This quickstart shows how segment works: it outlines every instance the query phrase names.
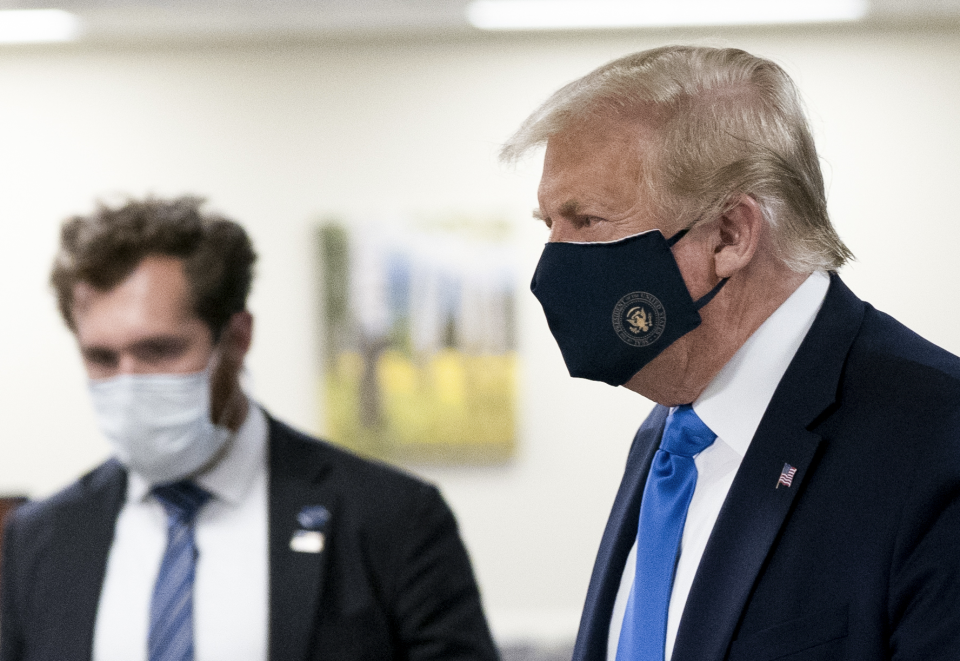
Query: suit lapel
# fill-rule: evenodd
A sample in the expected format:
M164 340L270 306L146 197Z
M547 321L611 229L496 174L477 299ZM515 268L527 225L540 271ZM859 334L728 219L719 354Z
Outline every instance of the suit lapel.
M819 437L808 432L791 430L772 436L761 437L758 432L732 486L703 555L682 616L673 654L673 661L724 659L752 586L801 486L820 441ZM778 478L785 463L798 468L791 487L778 487Z
M669 409L658 405L648 417L638 431L632 444L624 475L602 538L590 583L573 656L573 661L601 661L606 658L610 619L626 560L636 536L642 492L653 457L659 444L667 414Z
M734 480L709 540L693 583L681 621L672 657L674 661L705 661L724 659L734 636L751 589L795 499L801 490L821 439L810 430L834 405L843 365L863 318L865 305L834 275L826 298L819 314L775 392ZM778 479L785 463L798 469L790 487L778 486Z
M50 593L47 598L38 599L37 603L47 604L47 612L38 614L40 618L56 624L47 628L51 638L49 648L58 650L64 660L86 660L91 659L97 608L116 522L126 494L126 473L115 460L111 460L98 469L81 479L80 488L85 491L77 501L77 506L69 508L61 521L51 528L52 537L48 549L53 559L44 565L50 570L43 585Z
M269 452L269 537L270 581L269 658L275 661L297 661L308 658L308 651L319 610L318 603L323 587L331 534L336 524L337 503L335 495L325 488L320 479L325 467L316 455L315 444L270 417ZM291 548L291 539L302 527L297 517L304 507L323 506L331 515L326 524L314 530L323 536L323 548L296 551Z

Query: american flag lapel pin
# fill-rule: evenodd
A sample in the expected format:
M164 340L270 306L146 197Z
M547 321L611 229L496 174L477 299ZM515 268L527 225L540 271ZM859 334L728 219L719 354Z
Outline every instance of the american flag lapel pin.
M778 480L776 488L778 489L780 485L784 485L786 487L791 487L793 479L797 471L796 467L792 466L788 463L785 463Z

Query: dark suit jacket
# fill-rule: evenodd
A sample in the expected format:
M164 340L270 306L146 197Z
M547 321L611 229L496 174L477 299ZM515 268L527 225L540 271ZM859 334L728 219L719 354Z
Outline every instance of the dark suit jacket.
M436 489L395 470L364 460L269 419L269 555L270 569L269 658L274 661L318 659L353 660L498 659L482 612L478 590L452 514ZM126 471L112 459L48 500L21 506L6 527L0 584L0 661L83 661L90 660L96 612L116 520L125 498ZM320 554L293 552L289 545L301 507L322 504L330 513L324 550Z
M750 660L816 661L904 659L928 661L960 659L960 361L855 297L835 275L818 316L779 385L742 462L705 549L679 627L672 661ZM605 659L610 616L624 564L635 536L643 486L668 413L657 406L637 432L593 572L574 655L575 661ZM798 469L791 487L776 486L785 462Z

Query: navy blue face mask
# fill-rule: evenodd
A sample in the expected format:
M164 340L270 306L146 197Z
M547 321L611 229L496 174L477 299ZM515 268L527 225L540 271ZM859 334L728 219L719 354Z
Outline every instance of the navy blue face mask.
M686 234L685 229L667 240L658 229L616 241L603 243L547 242L533 277L530 289L542 305L549 326L558 344L570 375L619 386L625 383L672 343L701 324L699 309L709 303L727 281L722 280L707 294L696 302L692 299L670 248Z

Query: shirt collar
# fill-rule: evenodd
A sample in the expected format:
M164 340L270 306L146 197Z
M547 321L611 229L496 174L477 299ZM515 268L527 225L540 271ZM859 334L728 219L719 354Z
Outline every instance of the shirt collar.
M746 452L759 424L778 385L818 314L829 287L830 279L826 273L819 271L810 275L779 308L765 320L713 379L693 405L694 410L706 425L742 457Z
M265 413L255 402L249 400L248 415L232 439L225 455L212 467L204 473L194 478L195 482L209 492L216 498L232 505L240 504L253 484L259 471L264 469L266 462L266 448L268 432L268 425ZM145 478L131 469L128 477L127 500L131 502L141 502L147 498L152 486Z

